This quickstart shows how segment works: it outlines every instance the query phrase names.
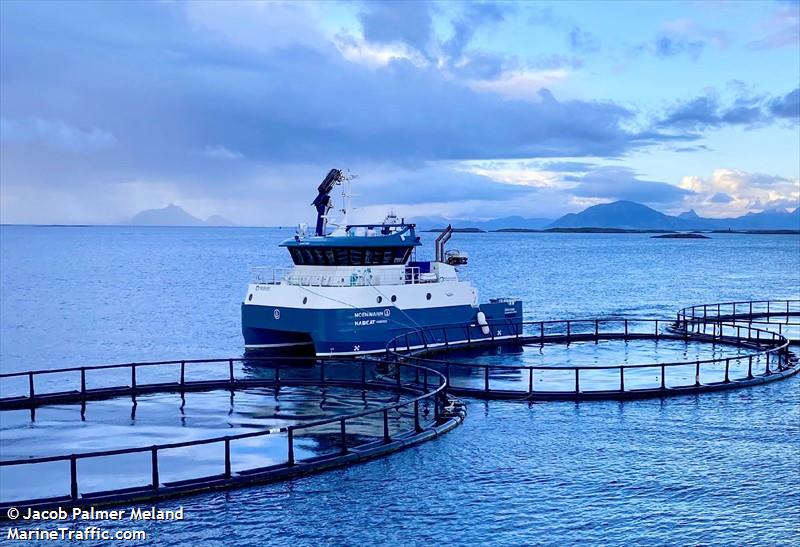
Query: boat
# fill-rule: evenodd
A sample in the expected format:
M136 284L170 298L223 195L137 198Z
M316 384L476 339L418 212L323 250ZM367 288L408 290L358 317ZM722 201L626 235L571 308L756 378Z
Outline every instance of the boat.
M241 306L242 329L246 351L279 350L296 347L311 350L317 356L347 356L383 352L389 342L405 335L411 335L402 344L411 348L468 343L477 339L514 337L520 331L522 319L522 301L498 297L479 305L477 291L468 281L459 280L459 270L468 264L468 254L445 247L453 232L451 225L440 233L435 242L435 260L418 262L415 251L421 244L415 225L390 213L382 222L373 224L349 224L351 175L333 168L318 187L318 194L312 203L318 215L312 234L305 223L298 225L295 235L279 244L289 252L294 267L287 269L264 267L256 268ZM342 217L335 223L329 220L332 203L331 193L336 186L342 186ZM443 325L450 326L427 338L419 338L420 330Z

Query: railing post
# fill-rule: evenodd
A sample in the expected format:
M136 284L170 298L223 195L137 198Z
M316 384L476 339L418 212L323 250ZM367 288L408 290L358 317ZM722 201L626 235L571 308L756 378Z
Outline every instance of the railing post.
M414 424L415 432L419 433L422 429L420 424L419 415L419 401L415 399L414 404Z
M580 370L579 368L575 368L575 392L577 395L580 391L579 384L579 374Z
M529 373L528 392L528 394L532 393L533 389L533 368L528 368Z
M544 322L540 322L540 342L542 342L543 344L544 338Z
M595 319L594 324L595 322L595 332L594 334L595 338L595 342L598 343L599 333L599 323L598 319Z
M234 376L233 363L233 359L229 359L228 363L229 367L229 382L232 386L233 385L235 381Z
M569 345L571 334L571 324L569 320L567 320L567 342Z
M767 375L771 374L770 367L769 369L770 353L768 352L764 354L765 360L765 375Z
M388 417L388 409L383 409L383 443L388 444L391 440L389 432Z
M86 374L85 367L81 367L80 374L81 372L81 394L84 395L86 394Z
M160 482L159 477L158 459L156 446L151 446L151 459L152 481L152 487L154 490L158 490Z
M484 368L484 392L488 394L489 388L489 367L487 364Z
M288 466L294 466L295 464L294 450L293 441L293 427L288 425L287 430L287 446L288 444L287 451L287 462Z
M624 335L627 340L628 334L628 320L626 319L624 319Z
M654 332L656 340L658 339L659 335L659 321L657 318L655 321L655 326L654 328L655 332Z
M749 311L748 315L751 316L748 318L752 319L752 301L751 301L747 304L749 304Z
M619 391L623 392L625 391L624 376L624 371L625 367L624 366L620 366L619 370L620 372Z
M767 301L767 316L771 315L770 314L770 301Z
M34 382L34 376L33 372L28 372L29 386L29 397L31 400L34 399L35 395Z
M341 450L341 454L347 454L348 450L346 436L346 421L344 417L340 421L340 434Z
M181 361L180 364L180 385L182 388L185 384L185 361Z
M752 370L752 366L753 358L751 354L748 358L748 374L747 379L752 379L753 377Z
M78 499L78 492L77 469L77 459L74 454L70 456L70 496L73 501Z
M701 385L700 380L700 362L699 360L696 362L695 387L699 387Z
M224 441L225 461L224 474L225 478L230 478L232 473L231 472L231 457L230 438L226 436Z
M666 389L665 374L666 368L664 364L662 364L661 367L661 389L664 390Z
M724 383L730 383L729 374L729 372L730 358L726 358L725 361L725 372Z
M131 389L135 392L137 387L136 382L136 365L135 363L131 363Z

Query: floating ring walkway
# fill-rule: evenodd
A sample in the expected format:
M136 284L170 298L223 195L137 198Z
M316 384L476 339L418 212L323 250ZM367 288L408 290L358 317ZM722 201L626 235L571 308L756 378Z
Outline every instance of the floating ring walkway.
M293 386L327 386L385 390L410 395L410 399L350 414L262 431L174 443L15 460L0 461L0 471L61 461L69 468L70 494L47 498L0 501L0 508L111 504L151 500L291 478L374 458L424 442L456 427L464 418L464 408L448 402L447 393L489 399L562 400L636 399L724 390L772 382L798 373L800 365L789 350L790 340L782 333L768 329L762 320L774 317L800 317L800 300L723 303L682 309L674 321L650 319L598 319L489 324L486 334L479 325L447 325L415 330L396 337L387 344L387 359L364 359L347 361L301 360L316 365L310 368L288 358L234 358L117 364L0 374L0 381L20 380L27 389L17 396L0 399L0 410L29 409L56 403L84 403L89 400L154 393ZM568 344L603 340L676 340L732 346L748 351L733 356L670 362L584 366L503 365L447 359L450 350L508 345ZM136 453L150 454L150 480L138 487L85 492L80 488L78 466L81 461ZM225 450L219 474L163 483L159 474L159 454L164 450L218 444ZM275 465L233 471L231 445L240 440L277 434L286 438L286 462ZM295 457L295 438L310 428L338 424L339 444L332 452L303 459ZM358 444L348 440L348 423L368 415L383 417L382 437ZM572 377L572 390L535 390L535 379L549 371ZM75 374L80 388L66 391L47 391L39 379L50 374ZM180 370L178 382L141 383L142 372L159 367ZM123 372L128 382L100 388L88 388L87 377L110 371ZM390 434L389 412L414 409L411 429ZM216 379L186 380L187 369L200 364L217 366L226 372ZM521 389L500 389L493 385L498 376L513 377ZM689 385L671 385L681 367L694 371ZM482 379L482 387L459 384L458 371L466 370L471 380ZM600 372L606 384L611 374L617 383L610 389L592 376ZM253 365L250 376L245 378L234 364ZM630 381L644 377L652 384L633 388ZM721 380L707 379L725 371ZM432 414L422 407L434 408Z
M19 500L0 500L0 519L7 517L3 508L38 508L135 502L173 497L199 492L274 481L313 473L379 457L432 439L454 428L463 421L464 411L445 399L446 378L440 373L427 367L405 363L360 360L353 362L322 362L314 368L282 365L280 361L232 358L119 364L0 374L0 380L7 381L12 378L28 377L28 395L0 399L0 410L27 408L56 403L66 403L158 392L179 392L260 387L311 386L356 388L364 390L387 389L410 395L410 399L354 413L256 432L164 444L43 457L0 461L0 471L45 463L64 462L70 478L70 493L62 496ZM139 487L87 492L81 491L78 462L136 453L150 454L151 480ZM224 447L219 474L172 482L162 482L159 475L159 454L166 450L213 444ZM286 462L277 465L233 471L231 445L240 440L279 434L286 438ZM339 446L332 452L310 458L295 458L295 438L311 428L338 424ZM383 417L382 438L355 445L348 438L348 424L366 416ZM37 377L57 373L74 373L80 377L80 390L56 392L36 391ZM137 371L156 367L180 368L180 381L176 383L156 383L144 384L137 382ZM87 388L87 376L113 370L129 369L130 383L95 389ZM198 364L215 364L226 370L226 377L216 380L186 381L186 369ZM389 412L409 412L414 417L411 429L390 434ZM274 371L268 378L243 378L238 375L234 363L255 363L263 370ZM433 407L432 413L421 407Z
M766 330L777 330L778 334L787 336L791 343L800 343L800 300L763 300L730 302L698 305L685 308L679 311L677 315L677 323L684 327L689 322L711 322L744 323L755 325ZM780 317L781 321L769 321Z
M800 366L788 350L789 340L782 335L760 328L718 322L688 321L673 322L653 319L594 319L580 320L525 322L520 326L505 322L489 325L489 334L476 334L475 326L456 325L422 329L396 337L387 345L387 354L402 362L410 362L439 370L447 377L448 391L456 395L488 399L565 400L569 401L610 399L615 400L636 399L716 391L767 383L796 374ZM682 340L735 346L752 350L744 355L672 362L586 366L502 365L451 359L439 356L452 350L502 344L537 345L593 341L602 340ZM573 377L572 390L540 390L535 387L536 377L556 371ZM694 368L693 382L683 385L670 385L668 373L680 368ZM520 389L501 389L493 387L492 372L504 377L515 376ZM482 377L484 385L477 387L459 384L453 370L466 371L469 378ZM652 385L631 389L630 381L635 375L637 379L646 376ZM609 372L617 374L617 385L610 389L606 386ZM724 369L724 376L715 382L704 379ZM597 382L597 371L606 372L605 382ZM461 340L469 336L468 343L452 343L448 340ZM654 371L656 375L642 375L641 371Z

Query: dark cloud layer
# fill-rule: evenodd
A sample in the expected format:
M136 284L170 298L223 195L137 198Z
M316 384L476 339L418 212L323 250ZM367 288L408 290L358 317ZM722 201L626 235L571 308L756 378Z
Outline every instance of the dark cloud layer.
M627 168L606 166L596 168L579 178L579 184L571 191L577 196L591 198L599 198L661 204L678 202L693 192L662 182L640 180L633 171Z
M289 45L263 50L240 47L190 25L178 5L149 3L137 5L105 4L75 4L69 12L52 5L5 5L2 18L3 118L10 124L30 124L45 119L44 128L69 127L76 133L108 135L114 144L95 158L93 175L63 152L51 155L49 165L72 165L74 176L114 179L124 172L130 177L178 176L194 183L216 187L243 174L234 158L263 164L309 162L317 164L387 161L402 164L428 161L505 157L614 156L670 138L657 132L636 133L626 128L634 114L612 102L560 100L544 89L533 101L508 101L490 93L478 93L430 68L399 59L377 70L346 61L332 44ZM385 6L370 4L362 20L372 39L388 41L398 39L422 48L426 33L408 34L401 26L427 25L427 18L409 7L393 30L378 30L387 24ZM34 152L24 142L4 142L4 156L17 166ZM35 179L40 166L28 160L25 175ZM40 178L52 179L52 168L43 168Z
M800 87L782 96L772 98L740 96L730 105L723 105L715 94L700 96L678 104L667 112L666 116L659 121L657 125L662 128L674 128L696 130L732 125L752 127L773 122L778 118L791 119L797 121L800 117Z

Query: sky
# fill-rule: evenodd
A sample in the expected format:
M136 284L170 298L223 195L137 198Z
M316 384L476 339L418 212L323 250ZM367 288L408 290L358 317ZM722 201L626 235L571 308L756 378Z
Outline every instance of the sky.
M673 215L691 209L704 216L725 217L800 206L800 1L587 2L182 2L28 2L0 1L0 220L4 223L118 223L145 209L177 204L200 218L219 214L241 225L291 225L311 220L317 185L332 166L356 174L353 189L356 221L380 221L389 209L406 218L429 216L478 220L515 215L551 218L617 199L637 201Z

